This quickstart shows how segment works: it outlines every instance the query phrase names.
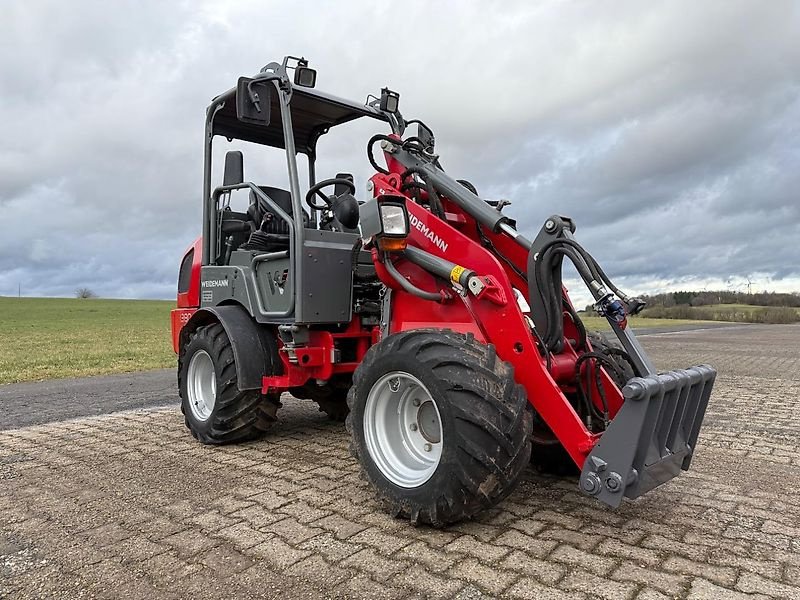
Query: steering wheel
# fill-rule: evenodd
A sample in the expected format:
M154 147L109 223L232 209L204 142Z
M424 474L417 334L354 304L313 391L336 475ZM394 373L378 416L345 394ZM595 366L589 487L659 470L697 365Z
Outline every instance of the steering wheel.
M331 178L319 182L310 187L305 198L306 202L312 209L319 210L326 210L330 208L331 200L329 196L321 192L323 188L339 184L344 185L349 188L351 193L355 195L356 189L354 183L350 179L340 178ZM316 204L314 201L314 195L318 195L324 200L325 204Z

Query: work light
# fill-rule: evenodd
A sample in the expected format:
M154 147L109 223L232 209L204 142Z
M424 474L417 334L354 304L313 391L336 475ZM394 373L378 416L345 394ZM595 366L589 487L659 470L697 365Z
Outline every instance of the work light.
M294 83L300 87L314 88L316 79L316 71L304 65L300 65L295 68Z
M387 88L383 88L381 91L381 95L379 107L383 111L394 114L398 111L399 103L399 93L392 91Z
M378 203L378 210L380 221L380 232L376 232L374 236L376 244L381 250L388 251L400 251L405 249L407 245L407 238L409 231L409 219L407 210L405 204L402 200L390 200L384 199Z
M408 215L404 206L400 204L394 204L382 203L380 206L380 211L382 226L382 235L388 237L407 237L409 229L409 222Z

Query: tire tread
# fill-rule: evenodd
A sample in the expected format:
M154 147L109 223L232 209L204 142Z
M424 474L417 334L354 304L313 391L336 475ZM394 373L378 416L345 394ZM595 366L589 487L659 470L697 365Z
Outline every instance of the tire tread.
M400 516L416 524L423 523L438 527L472 517L484 508L494 505L511 493L522 471L530 462L530 436L532 428L532 414L524 388L514 381L512 366L499 359L493 345L482 344L472 336L445 330L413 330L392 335L371 348L354 374L348 401L351 413L346 422L351 438L350 452L361 462L362 476L373 485L389 514ZM456 457L451 485L435 493L425 502L412 503L383 488L383 479L373 476L365 466L365 460L371 460L354 433L353 410L362 383L381 357L398 353L411 355L439 378L448 404L453 408L454 422L458 438Z
M232 345L221 324L215 323L200 327L194 332L181 350L178 367L178 386L182 401L181 408L186 426L197 440L205 444L224 444L245 441L262 436L273 424L277 419L277 411L280 406L279 400L269 395L265 396L258 390L239 390L235 361ZM200 346L208 352L216 369L218 386L215 407L207 422L208 427L199 426L189 415L184 396L187 356L187 352L191 352L196 345Z

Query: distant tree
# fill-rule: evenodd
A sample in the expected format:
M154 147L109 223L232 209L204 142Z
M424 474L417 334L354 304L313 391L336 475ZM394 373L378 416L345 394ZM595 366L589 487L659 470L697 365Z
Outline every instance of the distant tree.
M90 289L85 287L76 289L75 294L76 298L82 299L95 298L96 294Z

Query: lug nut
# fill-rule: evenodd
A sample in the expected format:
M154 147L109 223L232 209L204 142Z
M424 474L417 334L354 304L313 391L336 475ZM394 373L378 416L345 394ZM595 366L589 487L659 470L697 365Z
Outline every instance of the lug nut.
M432 449L432 445L428 443L427 442L424 446L424 450L427 452L430 452Z
M392 392L396 392L398 391L400 386L400 380L396 378L389 381L389 387Z
M413 401L413 406L418 407L419 407L421 403L420 400L415 398Z
M418 427L416 423L411 423L410 426L411 431L417 431L418 429Z

